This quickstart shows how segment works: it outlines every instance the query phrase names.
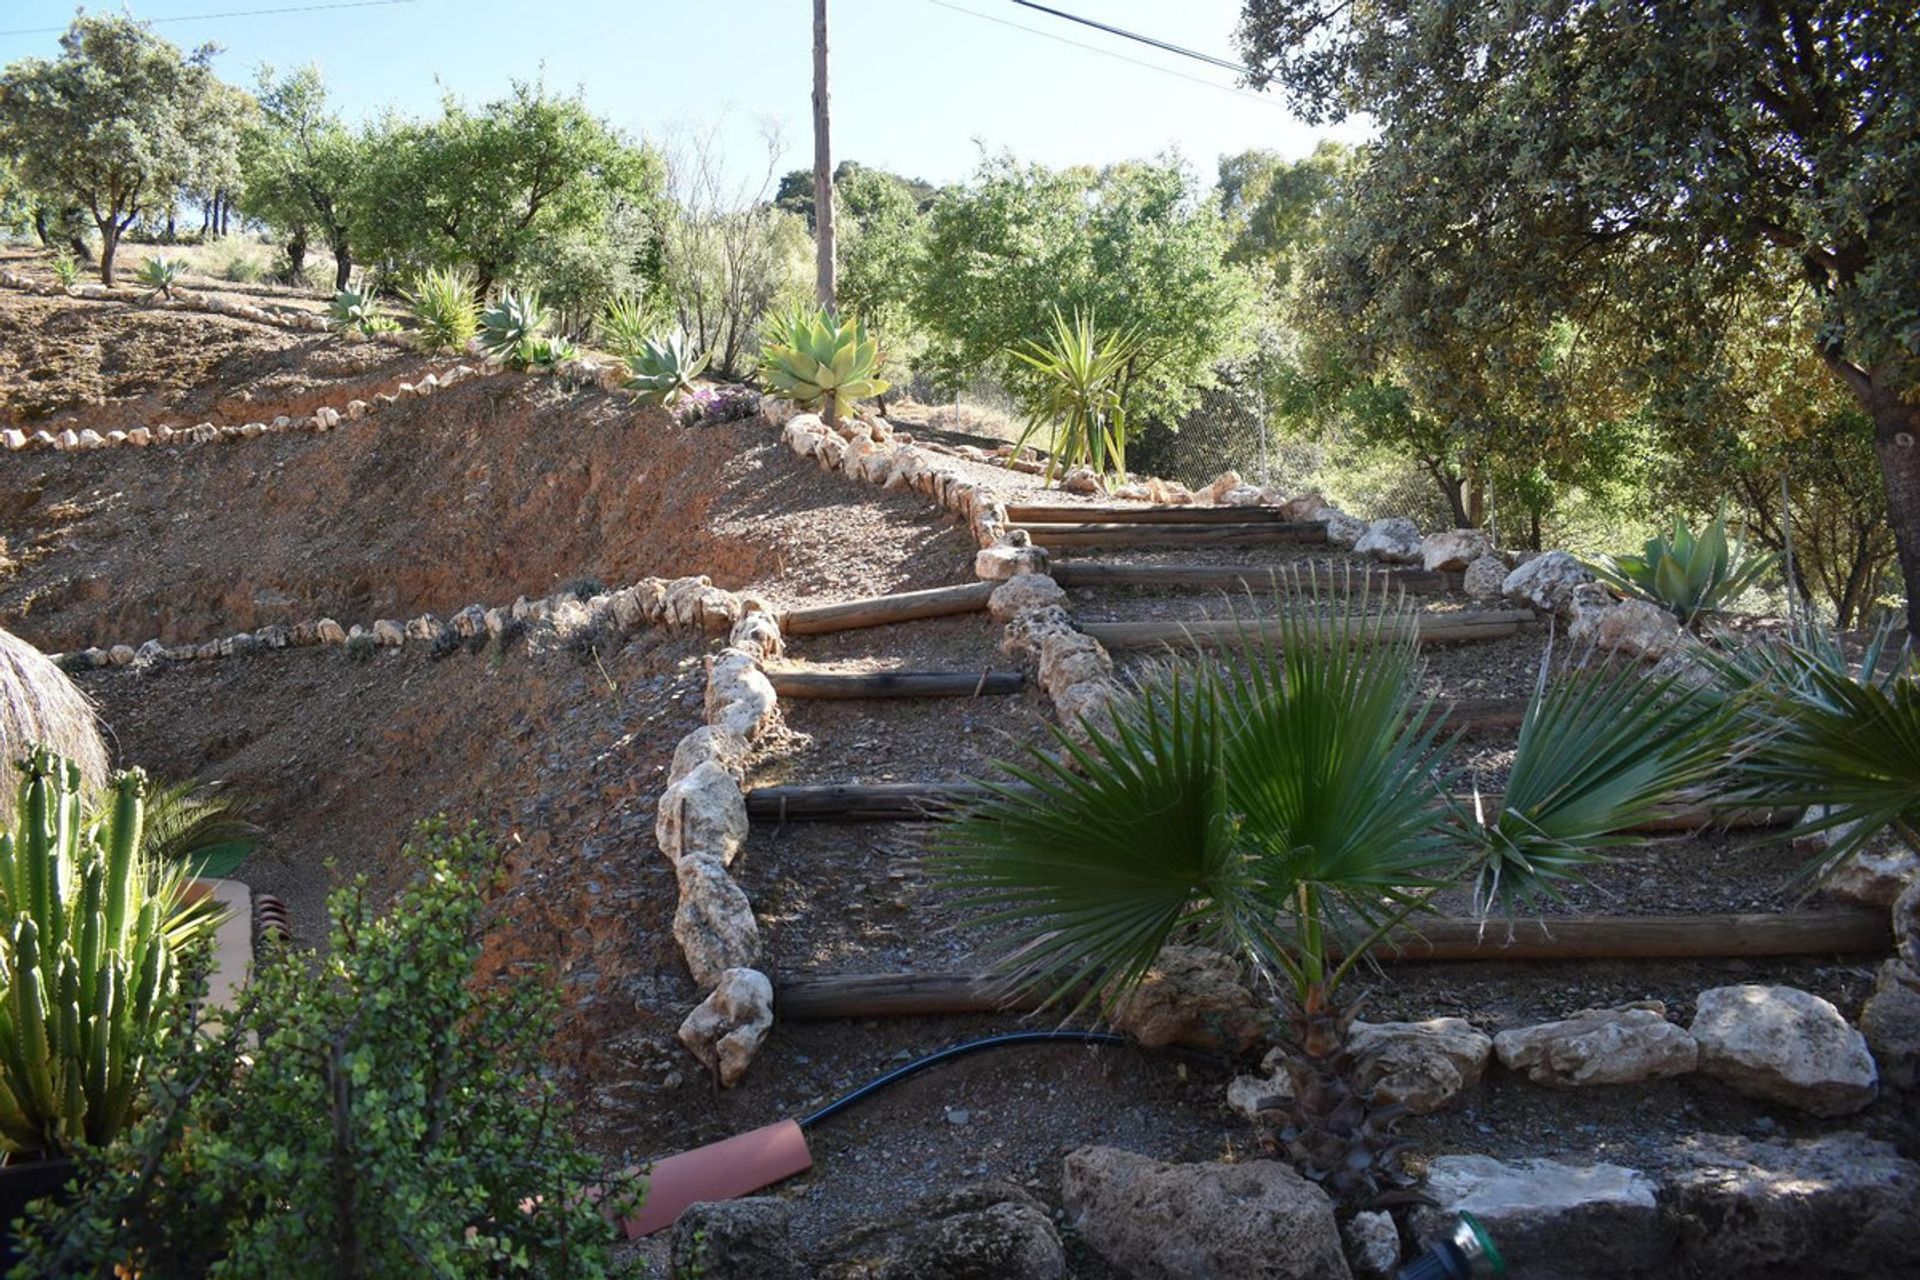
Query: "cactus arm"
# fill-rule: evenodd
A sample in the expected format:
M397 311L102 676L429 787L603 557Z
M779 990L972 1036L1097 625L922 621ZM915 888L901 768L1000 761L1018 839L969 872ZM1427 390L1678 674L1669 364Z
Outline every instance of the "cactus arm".
M13 948L17 962L9 992L11 1018L18 1033L15 1039L23 1100L30 1112L36 1111L42 1118L53 1115L55 1104L52 1075L49 1066L50 1045L48 1039L46 1000L40 969L41 961L37 927L31 919L23 917L14 925Z
M108 938L114 946L124 940L131 896L136 890L135 880L142 870L138 865L143 819L142 805L145 777L140 770L128 770L115 778L115 799L107 834L107 898L105 917Z

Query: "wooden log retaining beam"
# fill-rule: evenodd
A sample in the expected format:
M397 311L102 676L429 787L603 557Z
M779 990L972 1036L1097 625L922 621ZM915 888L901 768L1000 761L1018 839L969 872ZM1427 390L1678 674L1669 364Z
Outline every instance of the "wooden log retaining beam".
M898 622L984 611L998 582L976 582L944 587L851 600L830 605L812 606L787 611L781 618L782 632L789 635L821 634L884 625Z
M1287 520L1278 507L1159 506L1142 507L1084 504L1007 504L1006 511L1009 522L1018 525L1077 525L1091 523L1138 525L1259 525L1300 522Z
M805 821L860 822L910 822L927 820L953 811L985 796L990 790L979 782L891 782L776 785L757 787L745 793L749 821L775 823ZM1638 832L1673 833L1716 828L1761 830L1786 826L1797 820L1800 811L1757 807L1720 810L1689 801L1664 808L1634 830ZM1482 794L1480 804L1488 813L1498 812L1502 798L1497 791ZM1471 810L1473 797L1466 793L1455 798ZM1005 789L1021 791L1021 784L1008 783Z
M1051 551L1116 548L1179 548L1195 546L1237 546L1279 544L1326 544L1324 522L1270 522L1254 524L1220 524L1198 523L1147 525L1100 523L1016 526L1025 530L1035 542Z
M1214 564L1167 564L1074 562L1053 566L1052 575L1062 588L1139 586L1206 589L1227 592L1280 592L1297 590L1305 577L1281 566ZM1397 566L1367 565L1373 575L1410 594L1434 595L1461 591L1465 574L1458 572L1435 572Z
M1868 909L1837 909L1804 912L1693 916L1577 917L1546 919L1428 919L1391 936L1372 953L1384 963L1406 963L1696 959L1887 954L1894 946L1887 912ZM1041 1002L1036 994L982 973L883 973L792 977L775 983L776 1016L795 1020L973 1014L1032 1011Z
M1212 644L1235 639L1249 632L1272 641L1279 640L1279 623L1272 619L1201 619L1186 621L1080 621L1080 629L1109 648L1128 649ZM1461 643L1510 637L1535 618L1533 611L1523 609L1502 609L1443 614L1419 614L1411 620L1421 644ZM1388 625L1382 632L1392 635L1396 628Z
M1027 683L1022 673L1005 671L897 671L841 672L771 668L764 671L779 698L841 700L875 698L971 697L1018 694Z

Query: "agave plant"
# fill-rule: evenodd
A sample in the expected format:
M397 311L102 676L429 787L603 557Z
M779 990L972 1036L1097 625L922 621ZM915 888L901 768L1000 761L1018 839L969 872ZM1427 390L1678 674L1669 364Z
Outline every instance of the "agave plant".
M356 288L338 290L330 301L326 317L329 327L337 331L350 331L368 338L376 333L393 331L397 327L396 323L379 309L378 292L368 285Z
M1705 616L1719 612L1774 567L1778 560L1772 553L1752 551L1741 540L1728 534L1724 506L1698 536L1675 517L1669 534L1648 539L1640 556L1603 557L1589 566L1602 580L1626 594L1653 603L1672 613L1684 626L1693 627Z
M104 814L84 814L79 768L41 746L29 753L12 828L0 833L0 1024L0 1146L13 1153L59 1153L108 1143L126 1126L140 1090L145 1055L175 977L175 955L210 929L217 919L211 902L185 903L186 869L156 863L142 845L144 776L136 770L116 776Z
M538 294L534 291L519 293L508 291L482 313L480 320L480 345L485 354L494 359L523 366L533 362L529 357L538 352L537 344L546 327L547 319L540 306Z
M1089 464L1099 473L1125 475L1128 422L1125 388L1142 351L1138 328L1100 332L1090 311L1078 310L1070 323L1056 307L1053 313L1053 332L1049 343L1027 342L1027 350L1013 349L1010 354L1033 371L1035 389L1029 401L1029 420L1011 456L1018 457L1030 439L1043 430L1048 433L1048 459L1045 481L1050 484L1060 469Z
M1275 981L1283 996L1285 1065L1294 1085L1276 1140L1304 1171L1346 1197L1396 1181L1395 1110L1377 1107L1356 1090L1346 1036L1353 1012L1345 988L1373 947L1451 887L1476 884L1481 910L1551 894L1611 848L1635 842L1624 832L1655 805L1704 777L1724 747L1724 716L1713 699L1639 673L1572 674L1536 687L1504 799L1485 817L1456 802L1445 722L1419 688L1415 642L1403 600L1374 601L1364 583L1358 601L1297 581L1276 603L1277 617L1206 660L1178 656L1121 702L1110 724L1083 723L1084 744L1058 731L1051 750L1033 749L936 837L937 866L1006 942L999 966L1006 978L1076 1012L1116 1007L1172 940L1194 939L1237 952Z
M633 376L626 385L637 392L642 403L670 408L695 388L694 380L708 365L709 353L694 354L684 333L676 333L663 340L647 339L627 360Z
M881 396L891 384L875 375L881 359L878 344L858 318L841 320L826 310L797 309L771 323L772 338L763 345L761 375L766 391L790 399L804 409L817 409L831 425L854 413L857 400Z
M186 273L186 264L183 260L160 255L145 259L135 276L136 280L147 287L149 299L161 296L172 297L174 287Z
M430 269L416 279L410 292L404 294L408 310L417 327L417 340L420 346L431 351L462 353L478 330L479 310L474 298L471 276L456 268Z

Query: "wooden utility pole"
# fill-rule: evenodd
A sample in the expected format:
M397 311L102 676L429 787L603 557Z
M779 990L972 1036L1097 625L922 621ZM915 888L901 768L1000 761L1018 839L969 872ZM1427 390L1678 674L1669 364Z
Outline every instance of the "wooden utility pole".
M827 0L814 0L814 82L813 97L815 152L815 214L817 261L817 292L820 305L830 311L836 307L836 277L833 181L829 120Z

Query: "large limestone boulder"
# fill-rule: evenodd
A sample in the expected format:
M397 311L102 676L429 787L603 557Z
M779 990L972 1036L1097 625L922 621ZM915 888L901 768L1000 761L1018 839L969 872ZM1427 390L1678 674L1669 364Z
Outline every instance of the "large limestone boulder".
M1699 1046L1699 1071L1745 1095L1792 1106L1824 1117L1852 1114L1872 1103L1877 1091L1877 1071L1862 1034L1851 1027L1829 1001L1792 987L1748 984L1710 989L1700 994L1690 1031Z
M1007 579L994 589L989 598L989 612L995 621L1004 624L1021 614L1032 610L1060 604L1066 593L1052 577L1043 574L1021 573Z
M1037 672L1041 684L1052 698L1058 700L1070 686L1088 682L1104 682L1110 679L1113 668L1110 655L1097 640L1082 631L1049 632L1040 638Z
M1573 1164L1540 1158L1506 1163L1483 1155L1438 1156L1429 1165L1425 1193L1438 1203L1414 1214L1415 1234L1423 1243L1450 1233L1456 1214L1470 1212L1484 1224L1507 1260L1510 1274L1530 1280L1595 1280L1599 1277L1651 1275L1671 1258L1673 1234L1661 1221L1654 1183L1638 1170L1610 1164Z
M771 1196L690 1204L675 1222L670 1239L670 1275L673 1280L806 1280L790 1237L791 1206L785 1201Z
M1493 1041L1461 1018L1443 1017L1417 1022L1352 1023L1348 1044L1354 1058L1358 1086L1378 1102L1404 1104L1413 1114L1426 1115L1444 1108L1465 1090L1477 1085L1493 1052Z
M1502 1066L1525 1073L1535 1083L1561 1087L1635 1083L1689 1073L1698 1065L1698 1046L1686 1029L1666 1020L1664 1004L1652 1002L1612 1009L1582 1011L1566 1019L1499 1033L1493 1043Z
M657 808L655 835L662 853L676 866L684 856L707 856L729 866L748 838L749 824L745 800L737 777L717 758L703 760L666 788ZM727 746L729 735L719 732L704 740L717 753Z
M1440 572L1466 570L1475 560L1492 555L1493 549L1492 541L1483 530L1469 528L1438 531L1425 537L1422 546L1422 563L1425 570Z
M744 781L746 764L751 748L744 738L713 726L702 726L686 734L677 746L668 772L668 786L677 783L703 764L710 762L715 763L737 780Z
M1114 1026L1149 1048L1174 1045L1213 1051L1244 1051L1259 1039L1268 1021L1268 1011L1242 982L1239 963L1221 953L1200 947L1170 946L1164 949L1141 983L1113 1013Z
M1366 535L1369 526L1365 521L1332 507L1321 507L1311 512L1309 518L1325 524L1327 541L1333 546L1351 549Z
M1260 1280L1351 1280L1331 1202L1322 1189L1284 1164L1263 1159L1233 1163L1168 1164L1112 1147L1095 1146L1078 1149L1066 1157L1061 1194L1069 1221L1087 1246L1130 1280L1192 1280L1197 1277L1256 1277Z
M1045 1206L1025 1191L1007 1182L990 1182L967 1187L921 1202L899 1218L859 1228L828 1246L825 1259L814 1273L822 1280L1060 1280L1068 1274L1065 1251Z
M1353 544L1353 551L1387 563L1420 564L1423 558L1423 540L1417 525L1406 517L1391 517L1370 523L1365 533Z
M776 693L770 681L760 669L755 654L744 649L729 647L709 660L705 705L708 724L750 740L758 738L773 723L777 702Z
M723 862L713 856L688 854L675 865L680 897L671 928L696 984L712 988L727 970L750 968L758 962L761 947L757 924L748 897L730 877Z
M1859 1027L1875 1060L1882 1081L1897 1088L1910 1089L1920 1083L1920 975L1899 959L1888 959L1880 968L1873 991L1863 1007Z
M773 1024L773 993L770 981L759 971L744 967L728 969L719 974L712 993L689 1014L677 1033L683 1044L716 1075L722 1087L733 1087L743 1076Z
M1567 635L1576 646L1590 647L1602 653L1655 661L1668 657L1683 641L1683 632L1677 619L1669 612L1643 600L1615 600L1596 584L1575 588L1571 598L1571 619Z
M1003 581L1021 575L1046 575L1049 568L1049 555L1042 547L1010 541L1004 544L981 548L976 554L975 569L977 579L989 581Z
M1574 588L1594 580L1590 571L1568 552L1551 551L1526 561L1508 575L1503 585L1503 593L1512 603L1568 618L1571 617Z
M1705 1137L1690 1143L1664 1181L1669 1218L1678 1224L1685 1275L1694 1280L1862 1280L1913 1276L1917 1258L1915 1224L1920 1222L1920 1165L1900 1157L1889 1144L1842 1132L1802 1142L1753 1142L1737 1138Z
M1490 602L1502 599L1504 594L1504 584L1510 572L1510 568L1504 559L1497 555L1488 554L1477 558L1466 566L1463 577L1462 590L1468 598L1481 602Z
M1082 465L1069 468L1060 481L1060 487L1065 492L1083 495L1101 494L1104 490L1099 474L1090 467Z

